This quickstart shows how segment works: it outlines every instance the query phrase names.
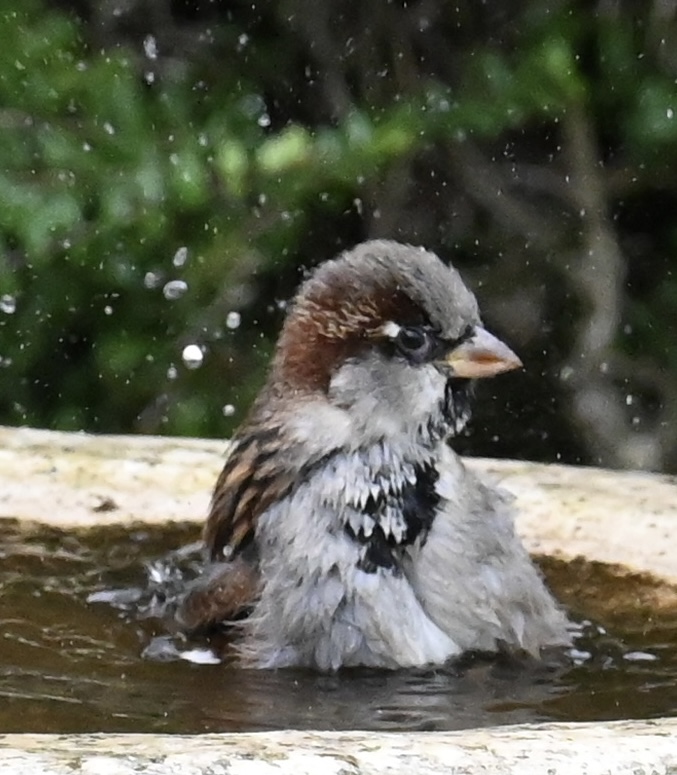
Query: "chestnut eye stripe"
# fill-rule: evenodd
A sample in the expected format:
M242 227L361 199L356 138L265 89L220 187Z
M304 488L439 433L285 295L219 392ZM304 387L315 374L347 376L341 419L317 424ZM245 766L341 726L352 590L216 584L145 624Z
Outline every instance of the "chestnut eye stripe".
M383 337L380 342L386 353L391 357L398 357L403 358L414 364L429 363L443 358L449 352L473 336L475 329L471 326L467 326L459 337L452 339L444 338L432 325L423 323L402 325L389 321L379 330Z

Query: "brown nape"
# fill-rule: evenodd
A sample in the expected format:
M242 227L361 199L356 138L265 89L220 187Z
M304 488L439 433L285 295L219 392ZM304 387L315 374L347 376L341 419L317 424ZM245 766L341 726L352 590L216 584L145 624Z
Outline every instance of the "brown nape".
M395 321L402 325L423 322L426 314L399 288L349 286L346 293L345 279L336 274L326 282L310 288L298 298L282 329L271 371L271 381L305 393L327 392L331 378L337 366L349 358L357 355L379 335L380 328L388 321Z

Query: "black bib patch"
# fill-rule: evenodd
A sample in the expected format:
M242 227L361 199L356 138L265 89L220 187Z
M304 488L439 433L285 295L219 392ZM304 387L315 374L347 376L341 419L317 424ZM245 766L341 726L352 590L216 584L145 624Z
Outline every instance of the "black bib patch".
M356 531L352 525L347 523L345 529L349 536L365 548L358 566L365 572L372 573L381 568L399 572L399 563L398 559L402 549L418 540L425 541L434 520L440 497L435 488L439 474L433 463L429 461L415 466L415 482L406 482L401 491L394 493L385 491L369 496L362 510L365 517L365 526ZM399 515L402 524L398 525L397 536L389 528L386 513L392 518L393 514Z

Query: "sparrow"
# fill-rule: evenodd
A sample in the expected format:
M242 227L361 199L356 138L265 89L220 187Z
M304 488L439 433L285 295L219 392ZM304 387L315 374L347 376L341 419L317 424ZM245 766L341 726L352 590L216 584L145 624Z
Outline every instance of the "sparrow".
M232 442L226 462L216 483L203 537L210 564L184 595L176 616L184 630L205 632L230 626L239 663L256 668L306 667L325 672L355 665L394 669L443 664L470 651L539 654L544 647L569 644L568 623L515 532L511 499L467 468L449 443L469 422L473 382L521 367L516 353L482 326L476 300L456 270L425 249L379 239L366 242L319 266L301 286L283 325L266 383Z

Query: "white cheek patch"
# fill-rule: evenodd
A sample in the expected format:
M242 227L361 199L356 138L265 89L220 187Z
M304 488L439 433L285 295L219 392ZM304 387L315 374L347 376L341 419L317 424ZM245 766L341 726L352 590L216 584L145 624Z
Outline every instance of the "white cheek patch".
M389 337L387 338L395 339L399 333L401 329L399 325L392 321L388 321L382 326L380 330L383 335Z

